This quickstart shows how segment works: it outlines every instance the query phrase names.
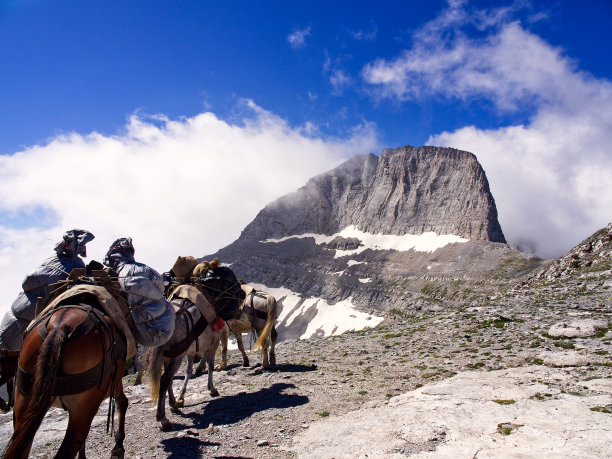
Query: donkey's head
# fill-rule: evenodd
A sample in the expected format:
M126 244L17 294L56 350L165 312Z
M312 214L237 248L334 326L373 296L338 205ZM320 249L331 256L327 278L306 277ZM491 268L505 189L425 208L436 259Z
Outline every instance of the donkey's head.
M246 295L232 270L226 267L216 267L208 270L198 278L198 283L202 289L206 291L213 300L213 305L219 317L226 321L239 318L240 314L240 304L245 300Z

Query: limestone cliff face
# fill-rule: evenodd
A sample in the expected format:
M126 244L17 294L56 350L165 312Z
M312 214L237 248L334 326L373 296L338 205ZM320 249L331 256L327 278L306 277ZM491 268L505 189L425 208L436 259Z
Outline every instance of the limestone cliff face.
M362 231L375 234L420 234L431 231L441 234L453 234L471 240L486 240L494 242L506 242L497 218L497 212L484 171L473 154L451 148L406 146L398 149L387 149L378 157L372 154L355 157L331 171L313 178L296 192L286 195L266 206L242 233L240 240L260 240L307 233L333 234L353 224Z

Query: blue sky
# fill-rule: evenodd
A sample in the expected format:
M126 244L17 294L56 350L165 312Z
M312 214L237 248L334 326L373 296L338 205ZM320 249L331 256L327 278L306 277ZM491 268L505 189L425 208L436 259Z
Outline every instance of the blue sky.
M115 237L132 236L141 260L165 271L178 254L203 255L231 242L265 204L354 155L407 145L437 144L473 151L487 172L507 239L546 257L557 256L612 219L612 83L612 3L608 1L494 1L268 2L0 0L0 270L7 273L6 288L16 292L23 273L42 260L66 228L83 226L98 235L89 252L100 258ZM24 267L14 274L16 258Z
M8 155L22 148L41 143L59 132L114 134L121 131L127 117L136 110L176 118L210 110L224 119L231 119L238 98L248 98L294 125L315 122L324 134L342 136L362 121L377 123L382 145L423 144L432 134L474 124L483 129L526 120L530 110L500 113L482 98L463 101L434 96L402 103L392 100L375 100L360 74L366 64L376 59L392 59L413 43L413 33L445 9L445 1L367 2L287 2L119 1L91 2L56 0L3 0L0 5L0 49L2 100L0 107L0 152ZM612 37L612 2L541 1L517 10L512 17L548 43L561 49L583 70L600 77L609 77L612 72L609 54ZM509 2L471 2L465 6L469 10L509 6ZM286 38L297 31L305 31L303 45L290 46ZM335 75L348 80L332 81Z

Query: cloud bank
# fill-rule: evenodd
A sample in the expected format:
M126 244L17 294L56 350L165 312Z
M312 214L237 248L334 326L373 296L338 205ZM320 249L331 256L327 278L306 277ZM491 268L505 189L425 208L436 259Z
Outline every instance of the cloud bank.
M500 222L508 241L533 246L539 255L552 258L558 256L594 231L612 220L612 155L609 146L612 142L612 83L580 71L570 58L528 30L515 18L521 4L490 10L467 10L465 2L454 1L435 19L414 34L412 47L391 60L378 59L364 66L362 75L377 97L407 102L434 96L466 101L479 100L491 103L499 113L529 113L527 123L483 130L473 126L431 136L426 143L463 149L475 153L485 169L497 204Z
M15 298L26 273L52 254L53 247L65 230L75 227L84 228L94 233L97 238L88 245L88 256L100 261L114 239L125 236L133 237L137 259L161 271L169 270L178 255L200 256L211 253L235 240L260 209L279 196L295 190L311 177L334 167L355 154L376 151L379 145L371 125L357 126L347 139L327 139L310 136L311 129L290 127L284 120L248 101L243 101L244 118L235 123L222 120L210 112L178 120L156 117L131 116L122 135L106 136L95 132L87 135L71 134L58 136L44 145L32 147L10 156L0 156L0 272L0 312L4 312Z

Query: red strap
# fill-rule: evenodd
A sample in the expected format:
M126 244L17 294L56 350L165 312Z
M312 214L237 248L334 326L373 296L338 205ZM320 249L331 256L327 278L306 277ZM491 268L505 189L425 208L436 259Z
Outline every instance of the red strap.
M213 331L214 333L223 329L225 325L225 322L219 317L217 317L216 320L216 325L214 322L210 324Z

